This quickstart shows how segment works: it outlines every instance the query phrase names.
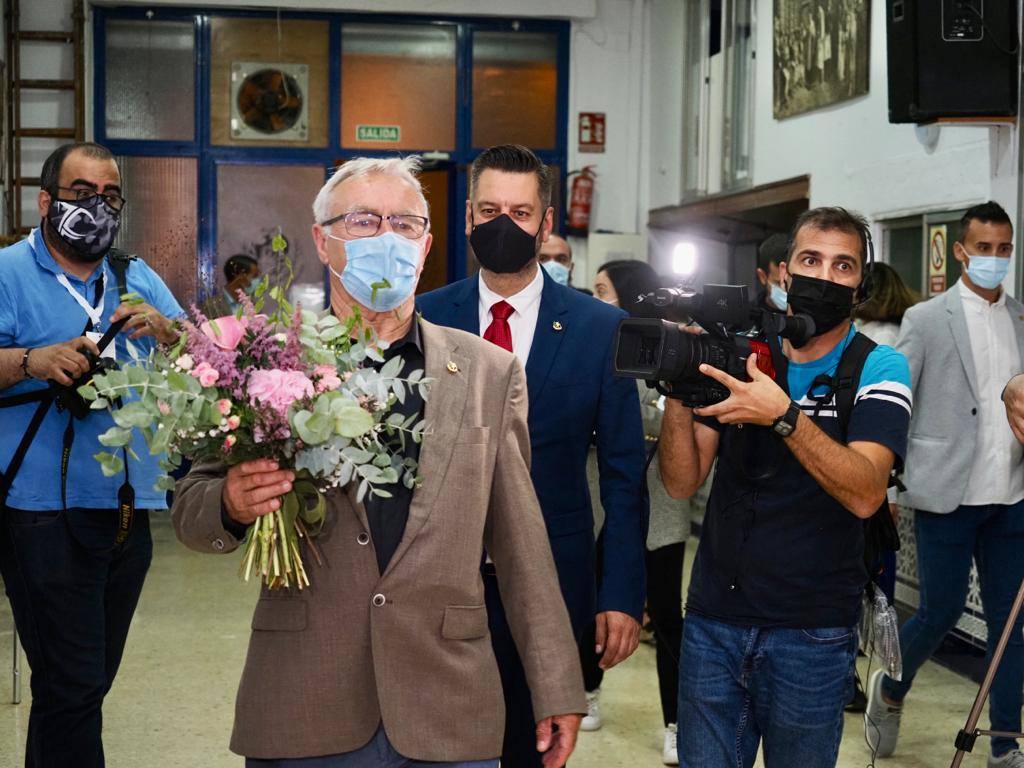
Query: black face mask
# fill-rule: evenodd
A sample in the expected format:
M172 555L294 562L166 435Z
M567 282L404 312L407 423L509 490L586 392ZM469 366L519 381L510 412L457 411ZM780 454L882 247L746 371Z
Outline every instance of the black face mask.
M794 314L805 314L810 316L814 322L815 336L819 336L833 329L852 316L855 289L838 283L799 275L792 275L788 291L789 305ZM798 347L804 344L793 344Z
M110 249L119 229L120 223L120 214L112 210L103 202L99 201L92 207L85 207L72 202L52 199L45 219L50 227L50 233L63 243L78 260L88 263L94 263L103 258Z
M478 261L483 268L495 273L508 274L519 272L537 255L537 234L531 235L518 226L507 214L503 214L490 221L474 226L469 237L470 244Z

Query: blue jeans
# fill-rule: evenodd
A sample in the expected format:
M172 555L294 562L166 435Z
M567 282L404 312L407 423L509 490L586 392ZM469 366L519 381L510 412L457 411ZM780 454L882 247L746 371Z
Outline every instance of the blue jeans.
M1024 505L1024 501L1012 505L962 506L950 514L937 514L920 511L915 512L915 531L921 607L901 629L900 638L903 661L903 681L897 682L885 677L882 687L883 694L899 702L908 694L917 670L931 657L962 614L967 595L972 555L977 563L988 635L988 651L990 657L999 639L1024 575ZM1024 637L1022 631L1023 617L1019 617L991 689L990 714L992 730L1019 732L1021 728L1021 708L1024 701ZM1013 739L993 738L991 744L992 753L998 756L1017 748Z
M843 708L852 696L857 637L854 627L806 629L739 627L688 613L684 623L680 668L678 750L681 768L748 768L753 765L762 739L766 768L832 768L836 763L843 725Z
M498 759L458 762L427 762L411 760L399 754L391 744L382 725L367 745L355 751L341 754L304 758L286 759L264 759L246 758L246 768L416 768L428 766L444 766L448 768L498 768Z

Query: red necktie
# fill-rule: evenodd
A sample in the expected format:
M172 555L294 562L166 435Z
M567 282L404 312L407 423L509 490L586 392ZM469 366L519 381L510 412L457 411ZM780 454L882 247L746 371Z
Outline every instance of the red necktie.
M509 316L515 311L511 305L503 300L494 304L490 310L493 319L482 338L511 352L513 351L511 330L508 320Z

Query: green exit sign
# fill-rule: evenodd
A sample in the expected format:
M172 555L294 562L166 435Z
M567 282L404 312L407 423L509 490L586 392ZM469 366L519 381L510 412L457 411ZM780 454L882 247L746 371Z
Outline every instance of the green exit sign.
M400 141L400 126L390 125L357 125L357 141L374 142L387 142L396 143Z

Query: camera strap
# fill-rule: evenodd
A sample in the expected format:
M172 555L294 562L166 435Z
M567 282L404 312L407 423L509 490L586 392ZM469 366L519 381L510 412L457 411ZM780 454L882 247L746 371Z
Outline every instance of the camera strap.
M6 505L6 501L15 478L50 408L56 400L57 392L52 386L0 399L0 409L18 406L33 402L39 403L10 461L6 470L0 478L0 508ZM83 335L93 325L90 318L83 331ZM64 493L62 484L62 502Z

